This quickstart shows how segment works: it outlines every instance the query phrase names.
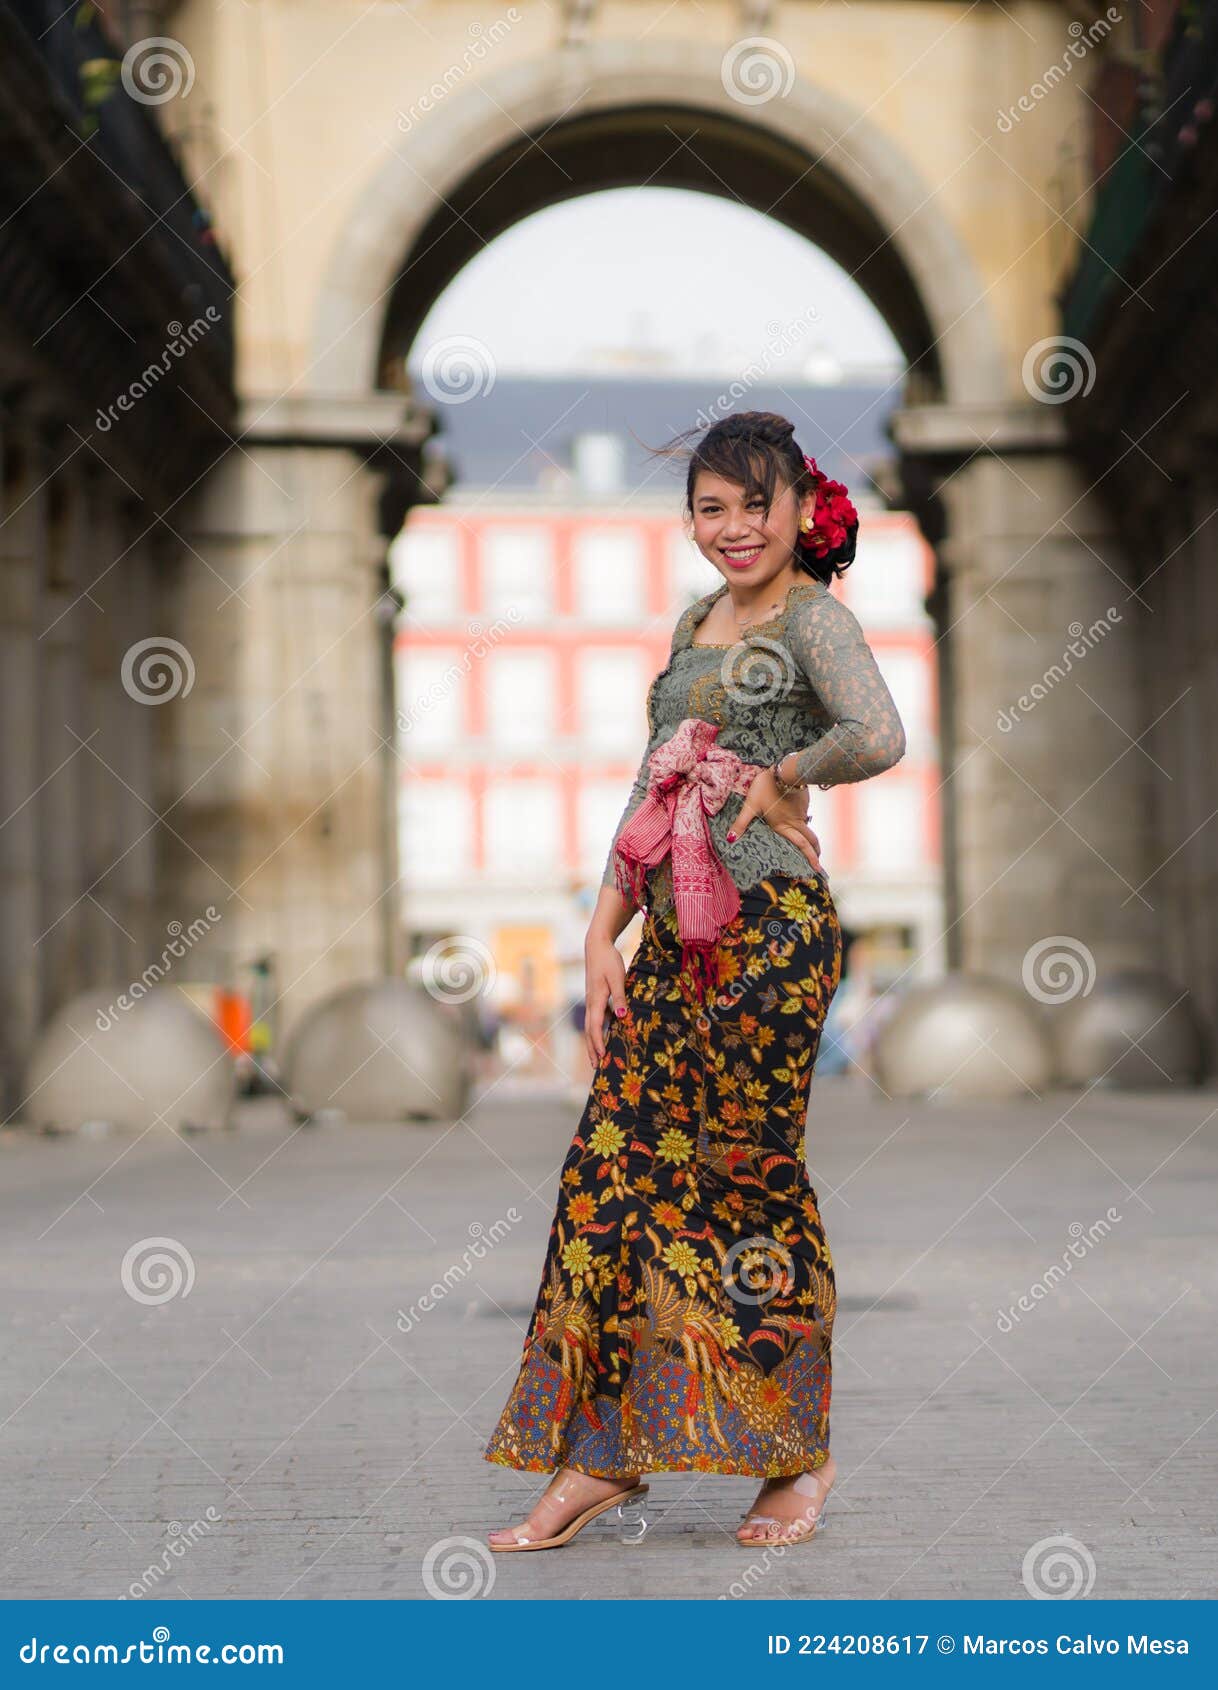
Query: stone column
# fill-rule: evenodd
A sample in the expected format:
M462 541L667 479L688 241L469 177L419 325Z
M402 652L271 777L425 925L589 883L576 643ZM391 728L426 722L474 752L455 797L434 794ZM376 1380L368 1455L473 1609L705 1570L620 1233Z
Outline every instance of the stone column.
M35 630L42 568L38 547L38 496L27 440L10 427L0 438L0 462L3 466L0 503L0 569L5 586L0 601L0 716L4 724L0 756L0 934L0 1047L4 1085L3 1112L6 1120L18 1101L18 1080L28 1046L38 1027L41 999L36 942L39 930L39 863L37 811L31 801L40 781L37 734L39 652Z
M1218 620L1218 483L1207 463L1179 476L1148 537L1139 592L1146 603L1143 675L1148 731L1143 743L1154 761L1149 770L1154 841L1147 892L1162 915L1162 966L1173 979L1189 987L1212 1035L1218 1024L1218 807L1214 741L1218 707L1218 656L1213 639Z
M1038 406L973 413L933 406L898 413L893 430L920 483L934 483L944 529L937 548L946 583L943 639L951 643L954 738L944 746L945 776L956 815L956 897L960 964L1019 983L1024 956L1036 941L1059 934L1075 940L1092 954L1098 971L1157 962L1158 919L1144 885L1152 868L1148 819L1148 759L1133 743L1147 726L1137 652L1147 611L1130 582L1106 511L1064 449L1056 418Z
M5 1118L16 1109L30 1049L49 1017L90 984L123 987L140 973L153 949L154 847L157 826L152 787L152 725L149 712L129 697L122 685L123 655L146 630L153 545L124 488L87 458L65 456L61 438L52 446L36 424L5 431L0 563L6 585L0 610L0 704L4 725L0 772L0 1054Z
M154 763L157 720L130 683L128 669L143 641L157 632L155 582L171 536L154 522L144 503L128 499L122 486L100 475L91 475L78 508L74 537L79 577L88 590L76 679L80 716L75 731L85 743L76 760L81 773L82 836L79 842L83 878L89 892L82 905L87 981L124 986L139 977L149 962L161 955L166 937L156 924L156 845L159 828Z
M402 396L387 394L346 405L338 401L246 401L241 438L191 501L178 528L187 543L166 584L164 631L185 649L177 660L191 685L162 709L161 806L170 825L162 834L162 883L173 890L161 913L188 926L212 906L221 916L198 946L212 978L248 988L250 963L271 954L280 1038L311 1002L344 984L379 976L397 966L398 901L396 849L383 824L392 752L384 731L391 714L384 693L386 519L380 474L367 460L397 443L406 462L417 439L402 427Z

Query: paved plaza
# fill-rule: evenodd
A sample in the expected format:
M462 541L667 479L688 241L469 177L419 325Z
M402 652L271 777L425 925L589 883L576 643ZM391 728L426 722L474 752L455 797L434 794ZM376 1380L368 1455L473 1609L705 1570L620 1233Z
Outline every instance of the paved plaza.
M860 1079L814 1081L808 1155L838 1273L831 1432L840 1474L823 1533L785 1552L741 1547L730 1534L757 1487L750 1479L657 1474L644 1518L606 1516L563 1551L492 1558L476 1550L488 1528L519 1516L545 1479L487 1465L480 1454L515 1374L577 1103L562 1087L513 1076L491 1081L465 1121L446 1126L304 1126L269 1099L241 1104L237 1131L186 1136L33 1138L11 1129L0 1134L4 1302L2 1552L6 1598L422 1598L471 1590L481 1598L1028 1598L1036 1587L1097 1597L1213 1598L1218 1592L1215 1194L1218 1189L1218 1092L1061 1094L1002 1107L892 1103Z

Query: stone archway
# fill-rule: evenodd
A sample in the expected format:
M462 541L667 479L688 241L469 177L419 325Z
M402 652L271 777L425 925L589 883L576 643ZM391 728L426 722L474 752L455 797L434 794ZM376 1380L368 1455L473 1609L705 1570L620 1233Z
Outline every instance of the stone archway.
M562 54L523 63L448 97L411 135L410 147L384 162L370 180L334 249L317 299L309 390L344 397L377 389L386 351L402 345L427 308L480 245L531 212L564 197L642 181L739 196L812 240L848 270L886 318L918 376L918 395L962 406L994 406L1006 397L1005 361L982 277L917 169L851 101L799 78L786 96L761 106L744 106L723 87L721 52L689 45L609 43L588 46L572 61Z

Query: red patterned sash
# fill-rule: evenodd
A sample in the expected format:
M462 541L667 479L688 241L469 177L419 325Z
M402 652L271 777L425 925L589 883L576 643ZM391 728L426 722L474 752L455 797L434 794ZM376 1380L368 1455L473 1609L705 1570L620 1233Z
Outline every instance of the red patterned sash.
M699 718L686 718L648 760L650 777L646 795L618 836L615 853L615 882L620 893L641 907L645 901L645 873L671 852L673 887L683 966L691 967L709 989L715 986L713 955L723 928L737 915L740 907L739 891L716 851L706 822L734 792L745 794L762 766L744 762L733 752L716 744L719 726Z

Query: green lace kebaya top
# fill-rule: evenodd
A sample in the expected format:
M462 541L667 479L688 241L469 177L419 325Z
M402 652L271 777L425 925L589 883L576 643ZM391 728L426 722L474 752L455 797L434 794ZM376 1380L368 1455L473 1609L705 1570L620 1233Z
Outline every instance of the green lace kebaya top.
M609 851L601 885L614 887L614 848L624 826L645 796L649 779L648 758L690 716L719 724L716 744L763 768L794 752L794 780L824 787L864 780L893 766L904 754L906 733L856 616L821 583L811 577L791 585L783 609L771 619L753 624L731 645L695 645L693 632L728 588L725 582L687 607L675 625L668 662L652 681L647 698L649 741ZM802 853L758 816L733 845L725 839L745 799L735 792L707 822L714 849L740 891L773 874L811 880L814 874ZM670 856L646 873L652 908L657 914L674 903Z

